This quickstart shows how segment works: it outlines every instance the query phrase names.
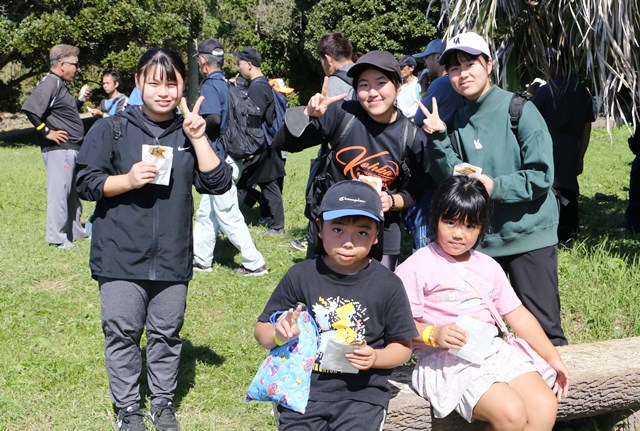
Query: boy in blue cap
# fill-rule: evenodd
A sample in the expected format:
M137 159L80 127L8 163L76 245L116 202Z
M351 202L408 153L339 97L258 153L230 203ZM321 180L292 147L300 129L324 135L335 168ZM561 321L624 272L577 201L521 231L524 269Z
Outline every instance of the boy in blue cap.
M300 330L296 323L302 308L301 303L306 304L319 329L321 339L312 374L309 401L304 415L278 405L280 430L324 429L341 430L382 430L390 395L387 380L393 368L407 361L411 354L411 339L417 335L406 294L398 277L371 257L379 246L379 235L383 218L381 199L375 189L366 183L355 181L343 181L331 186L322 200L320 217L316 222L323 251L314 259L302 261L288 271L276 288L256 324L255 335L259 343L268 350L298 338ZM345 354L346 360L357 370L355 374L322 369L320 365L329 340L360 345L353 352ZM271 314L280 310L290 311L274 326L269 321Z

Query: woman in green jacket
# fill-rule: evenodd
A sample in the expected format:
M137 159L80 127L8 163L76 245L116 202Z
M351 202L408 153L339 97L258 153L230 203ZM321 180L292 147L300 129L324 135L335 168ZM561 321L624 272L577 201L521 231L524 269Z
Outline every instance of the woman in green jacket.
M513 94L493 85L491 81L493 62L486 41L476 33L461 33L449 40L439 62L445 66L454 90L466 98L466 104L455 116L452 138L447 134L446 125L438 116L437 101L433 99L433 113L422 106L425 117L423 128L428 136L428 150L433 178L438 182L453 174L455 165L465 162L481 169L480 179L492 198L493 210L491 221L492 230L476 248L495 258L509 275L510 281L522 302L536 316L553 345L566 345L567 341L561 327L557 267L557 241L558 207L552 188L554 176L552 141L544 119L532 103L525 103L516 130L512 130L509 109Z

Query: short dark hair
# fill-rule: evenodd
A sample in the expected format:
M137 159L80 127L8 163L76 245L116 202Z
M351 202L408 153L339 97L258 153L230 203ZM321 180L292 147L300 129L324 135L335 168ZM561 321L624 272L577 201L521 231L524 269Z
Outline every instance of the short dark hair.
M102 76L102 77L109 76L113 79L114 83L118 83L118 87L122 85L122 80L120 75L118 72L109 70L111 71L105 71Z
M480 227L479 242L483 238L485 233L490 231L491 200L483 184L479 179L462 175L448 177L436 190L433 196L430 210L429 225L429 236L433 241L437 241L438 224L441 219L456 221L472 224Z
M338 32L324 34L318 42L316 50L318 56L322 57L326 54L337 60L352 59L352 45L343 33Z
M381 261L383 254L383 239L384 229L383 222L376 222L377 228L376 234L379 241L375 244L373 244L369 251L368 257ZM318 256L327 255L326 251L324 248L323 241L316 232L315 243L315 254ZM351 216L341 217L348 223L355 223L359 218L375 221L371 218L366 216L355 215ZM317 228L318 232L322 228L322 224L325 223L321 214L318 220L319 225Z

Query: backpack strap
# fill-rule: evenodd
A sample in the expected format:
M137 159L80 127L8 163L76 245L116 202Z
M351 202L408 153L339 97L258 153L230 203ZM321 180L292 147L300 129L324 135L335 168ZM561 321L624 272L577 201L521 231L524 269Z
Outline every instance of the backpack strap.
M518 128L520 119L522 115L524 104L531 98L523 93L514 93L511 99L509 106L509 110L511 129L518 138Z
M355 115L345 111L345 114L342 119L336 131L332 136L329 141L327 146L329 151L336 147L341 140L345 137L352 127L355 120Z
M122 134L122 124L121 126L122 116L118 115L107 117L112 120L114 131L112 145L111 160L113 161L114 159L117 143L120 138Z
M337 70L332 74L329 76L335 76L339 78L349 85L351 86L353 82L353 78L349 77L346 71L342 70Z

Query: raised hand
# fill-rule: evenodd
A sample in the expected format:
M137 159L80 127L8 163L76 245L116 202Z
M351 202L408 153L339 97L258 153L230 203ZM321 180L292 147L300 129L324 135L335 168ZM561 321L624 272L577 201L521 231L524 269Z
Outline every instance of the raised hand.
M302 310L302 304L298 304L295 310L292 308L276 323L275 328L277 338L284 343L286 343L298 337L300 333L300 329L297 322Z
M308 116L313 117L320 117L324 115L328 107L333 103L343 99L348 95L346 93L331 97L327 96L328 87L329 79L325 75L322 88L321 93L317 93L313 96L311 98L305 108L305 112Z
M432 113L427 109L421 101L417 101L425 117L423 121L423 129L427 134L438 133L444 131L446 131L447 127L445 123L440 118L436 99L434 96L432 99Z
M204 96L200 96L196 101L193 107L193 110L189 110L185 97L181 98L180 109L184 117L183 125L183 129L185 133L190 140L198 139L204 136L206 129L206 124L204 119L199 114L200 107L204 100Z

